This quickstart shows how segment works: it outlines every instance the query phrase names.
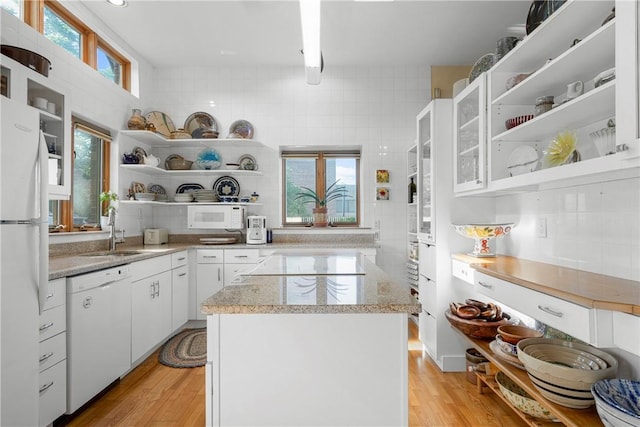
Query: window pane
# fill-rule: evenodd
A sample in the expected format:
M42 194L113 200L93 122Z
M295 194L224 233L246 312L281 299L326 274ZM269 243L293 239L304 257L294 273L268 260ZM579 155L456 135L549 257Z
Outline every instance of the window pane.
M78 227L84 224L99 224L100 211L101 205L99 201L99 197L102 190L102 139L76 128L74 134L74 148L75 154L73 176L73 223L74 227Z
M49 202L48 223L51 229L61 223L60 212L60 205L59 201L55 200L50 200Z
M20 0L0 0L0 6L1 8L6 10L11 14L19 18L21 18L21 5Z
M44 9L44 36L76 57L81 59L81 35L79 31L52 11L52 10L45 6Z
M357 220L356 203L357 205L357 160L354 158L328 158L325 162L326 189L335 182L338 181L334 188L344 186L347 196L336 199L327 204L329 220L330 223L351 223L355 224Z
M114 82L120 86L122 85L122 64L100 47L97 47L97 60L98 72L110 80Z
M304 203L304 200L295 200L297 194L301 191L301 187L307 187L315 190L316 180L316 174L315 159L311 158L285 158L286 190L285 200L286 212L285 219L287 223L302 223L306 224L312 222L312 209L316 206L312 203Z

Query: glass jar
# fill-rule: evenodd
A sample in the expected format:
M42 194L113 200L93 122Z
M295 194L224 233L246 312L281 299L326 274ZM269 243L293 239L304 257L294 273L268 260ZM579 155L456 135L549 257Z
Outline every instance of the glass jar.
M551 110L553 108L554 100L554 96L544 96L536 99L535 107L534 112L534 116L538 116L546 112Z

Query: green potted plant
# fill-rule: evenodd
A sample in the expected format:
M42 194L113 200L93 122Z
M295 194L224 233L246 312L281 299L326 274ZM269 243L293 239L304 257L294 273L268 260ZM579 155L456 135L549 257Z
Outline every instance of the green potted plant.
M312 209L313 217L313 225L317 227L325 227L328 225L327 216L327 208L326 206L330 201L345 197L348 197L347 190L344 185L336 185L339 181L338 179L325 189L324 194L319 194L310 188L302 186L300 191L295 198L295 200L303 200L303 203L315 203L315 208Z
M115 203L118 199L117 193L111 191L101 192L99 199L101 203L101 210L102 212L100 220L101 229L106 230L108 227L108 223L109 217L111 213L116 211Z

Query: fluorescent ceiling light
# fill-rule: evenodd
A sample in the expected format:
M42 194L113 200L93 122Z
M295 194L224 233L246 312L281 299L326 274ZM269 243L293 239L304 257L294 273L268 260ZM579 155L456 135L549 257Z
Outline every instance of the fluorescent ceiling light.
M114 6L119 7L124 7L127 5L127 1L125 0L106 0L108 3Z
M299 0L300 8L303 42L303 49L304 55L306 80L308 84L320 84L321 60L320 37L320 0Z

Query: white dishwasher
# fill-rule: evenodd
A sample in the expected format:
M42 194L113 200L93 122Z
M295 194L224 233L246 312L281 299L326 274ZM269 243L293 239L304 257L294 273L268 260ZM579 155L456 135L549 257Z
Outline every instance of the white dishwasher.
M123 265L86 274L67 278L67 362L68 366L67 387L67 413L71 414L130 369L131 335L131 296L130 265Z

